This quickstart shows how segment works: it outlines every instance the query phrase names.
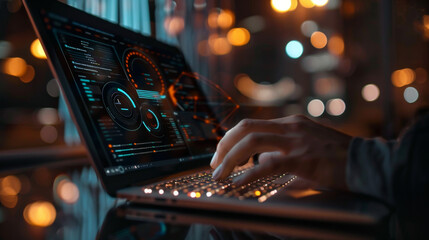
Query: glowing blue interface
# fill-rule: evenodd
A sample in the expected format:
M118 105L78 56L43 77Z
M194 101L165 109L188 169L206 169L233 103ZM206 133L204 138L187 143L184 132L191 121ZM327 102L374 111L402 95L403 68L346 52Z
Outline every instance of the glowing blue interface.
M134 42L67 19L63 17L48 13L45 19L46 26L55 36L74 81L80 98L91 121L88 125L96 131L96 141L101 141L106 157L104 170L107 175L116 175L147 168L162 166L208 157L214 150L215 143L219 139L217 128L204 96L196 85L196 80L190 72L181 54L176 50L154 41Z

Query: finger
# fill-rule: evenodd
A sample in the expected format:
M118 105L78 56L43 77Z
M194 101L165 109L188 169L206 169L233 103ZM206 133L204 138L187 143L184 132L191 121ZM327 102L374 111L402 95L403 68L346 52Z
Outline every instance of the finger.
M234 142L237 142L247 134L251 132L263 132L280 133L301 132L307 129L307 124L310 120L306 117L302 115L293 115L291 116L268 120L258 120L244 119L227 133L218 145L217 150L212 159L210 164L212 168L218 167L222 162L223 158L226 154L233 146ZM273 123L275 124L270 124L269 122Z
M297 158L287 156L283 154L271 153L264 156L267 160L251 169L241 176L235 179L234 180L234 184L239 185L243 185L252 182L269 175L278 174L282 174L288 172L293 172L298 166L298 162Z
M284 135L268 133L251 133L244 138L235 145L228 153L225 157L221 165L220 164L213 174L213 179L223 179L227 177L232 171L236 166L256 153L279 151L286 152L295 147L299 139L288 137Z
M259 164L264 164L264 163L273 159L276 158L287 157L285 156L287 155L280 151L275 151L277 152L266 152L259 154L259 156L258 160Z
M249 133L256 132L279 133L283 133L283 126L279 123L267 120L258 120L244 119L238 124L227 132L220 142L219 142L217 147L216 154L214 155L210 164L213 169L219 166L227 153L231 150L233 146Z

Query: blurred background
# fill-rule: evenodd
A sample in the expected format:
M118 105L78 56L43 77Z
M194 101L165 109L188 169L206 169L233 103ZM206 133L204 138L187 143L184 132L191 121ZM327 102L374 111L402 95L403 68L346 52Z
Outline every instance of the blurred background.
M135 31L181 48L192 68L213 84L206 84L205 89L209 95L216 90L209 86L218 85L241 106L224 124L227 129L243 118L258 118L265 119L297 114L302 114L353 135L369 137L382 136L388 139L397 137L401 130L428 107L429 1L407 0L260 0L256 1L218 0L63 0L67 4ZM0 150L4 151L43 147L55 147L80 146L80 140L64 104L58 86L49 69L45 54L34 32L20 0L0 0ZM35 239L93 239L103 220L104 214L114 201L102 190L93 170L86 164L52 169L42 166L23 172L0 174L0 231L0 238L14 237L26 231L8 233L8 228L27 229ZM58 222L65 222L65 227Z
M228 128L242 118L269 118L285 116L292 114L304 114L354 135L396 137L400 131L413 117L419 109L425 108L428 100L427 82L429 26L426 1L348 0L268 0L262 1L192 0L64 0L70 5L130 29L180 47L194 70L219 85L242 107L226 123ZM1 0L0 57L0 149L15 149L57 144L79 144L79 139L74 134L74 126L69 120L56 83L48 67L46 58L33 30L20 0ZM151 21L155 24L152 30L150 26Z

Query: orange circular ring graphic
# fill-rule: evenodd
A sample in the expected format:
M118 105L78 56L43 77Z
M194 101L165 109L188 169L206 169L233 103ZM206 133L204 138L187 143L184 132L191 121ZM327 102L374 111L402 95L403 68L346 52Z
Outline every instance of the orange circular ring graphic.
M165 91L165 84L162 76L159 70L153 62L146 56L140 52L136 50L131 50L133 51L128 52L125 57L125 64L126 70L130 79L134 86L135 87L137 88L138 86L133 78L133 77L130 71L129 65L129 61L132 56L136 56L140 57L150 64L151 66L156 72L160 80L161 84L161 88L160 95L164 95Z

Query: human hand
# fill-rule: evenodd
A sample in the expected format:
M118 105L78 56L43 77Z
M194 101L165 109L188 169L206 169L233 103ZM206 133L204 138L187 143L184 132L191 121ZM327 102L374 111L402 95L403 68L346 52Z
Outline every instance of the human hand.
M216 152L211 162L211 167L216 169L213 173L213 179L220 180L227 178L236 166L244 164L254 155L259 153L259 164L238 178L234 180L235 184L242 185L271 174L280 174L288 172L316 182L322 185L345 190L346 186L345 176L348 146L352 137L338 131L315 122L304 116L296 115L278 119L268 120L257 120L245 119L228 131L218 144Z

